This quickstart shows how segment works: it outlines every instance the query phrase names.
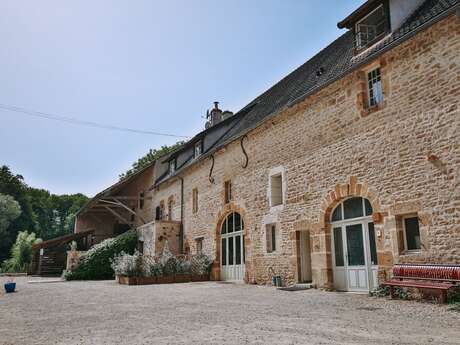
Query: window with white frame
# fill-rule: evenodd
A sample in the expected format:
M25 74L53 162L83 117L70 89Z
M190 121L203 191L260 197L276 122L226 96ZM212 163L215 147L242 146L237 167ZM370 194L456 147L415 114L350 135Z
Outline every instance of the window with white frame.
M368 72L367 76L368 90L368 106L373 107L379 104L383 101L383 94L381 78L381 72L379 67Z
M269 253L276 252L277 248L277 229L276 224L269 224L267 225L266 226L266 249L267 253Z
M199 141L195 143L194 148L194 158L198 158L202 153L202 140L199 140Z
M419 224L419 220L417 215L413 215L409 216L403 216L404 241L405 249L407 251L417 251L421 249L421 244Z
M283 176L281 172L270 176L270 205L271 207L276 206L283 204Z
M389 21L384 7L385 6L381 5L375 9L360 20L356 23L355 30L355 40L357 49L362 49L370 46L384 36L389 30Z

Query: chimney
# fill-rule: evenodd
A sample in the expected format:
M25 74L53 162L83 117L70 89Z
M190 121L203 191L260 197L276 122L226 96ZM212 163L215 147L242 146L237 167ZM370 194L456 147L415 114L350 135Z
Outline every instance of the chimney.
M207 111L206 116L207 121L206 124L205 128L209 128L219 123L233 115L233 113L227 110L223 112L219 107L219 102L215 100L214 104L214 108L210 110Z

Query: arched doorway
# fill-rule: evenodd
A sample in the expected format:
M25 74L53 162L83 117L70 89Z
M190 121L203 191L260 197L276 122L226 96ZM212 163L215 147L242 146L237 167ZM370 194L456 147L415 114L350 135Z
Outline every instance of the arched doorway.
M221 239L221 261L221 280L243 280L245 273L245 260L244 237L243 233L244 229L244 223L240 214L236 212L231 212L222 223L220 231Z
M373 211L369 200L359 197L352 197L344 200L336 206L331 215L332 243L332 255L334 279L334 286L337 290L348 291L370 291L378 286L378 267L374 224L372 220L372 215Z

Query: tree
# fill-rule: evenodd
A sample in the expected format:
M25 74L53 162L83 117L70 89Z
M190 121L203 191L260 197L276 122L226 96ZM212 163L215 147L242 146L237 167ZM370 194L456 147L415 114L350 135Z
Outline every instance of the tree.
M0 194L0 236L4 235L8 229L12 221L19 217L21 213L21 209L19 204L12 196L8 195Z
M180 141L170 146L164 145L159 149L150 149L148 153L142 157L132 164L132 168L128 170L124 173L119 175L120 180L125 179L139 171L150 164L150 163L154 161L162 156L174 151L181 146L185 144L185 141Z
M21 212L19 216L9 222L9 225L4 227L2 232L2 227L0 224L0 262L6 259L17 236L19 231L27 229L37 234L37 236L46 240L52 238L73 232L75 220L75 213L89 200L84 194L64 195L55 195L46 190L29 187L24 181L23 176L13 174L7 165L0 167L0 193L7 195L15 199L20 207ZM0 219L3 217L0 213Z
M37 239L35 233L28 233L28 231L20 231L13 246L11 250L11 258L5 261L2 268L4 271L11 272L27 272L28 267L31 262L32 258L32 245L41 242L41 239Z

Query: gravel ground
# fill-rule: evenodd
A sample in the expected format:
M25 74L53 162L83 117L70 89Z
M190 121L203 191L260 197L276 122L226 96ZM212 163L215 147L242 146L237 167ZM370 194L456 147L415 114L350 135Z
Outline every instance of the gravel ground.
M448 311L447 307L433 304L372 298L364 295L326 292L315 290L291 292L281 291L268 287L212 282L141 286L121 286L112 281L83 282L26 283L32 278L16 278L18 293L0 295L0 345L45 344L230 344L408 344L460 344L460 313Z

